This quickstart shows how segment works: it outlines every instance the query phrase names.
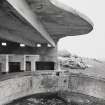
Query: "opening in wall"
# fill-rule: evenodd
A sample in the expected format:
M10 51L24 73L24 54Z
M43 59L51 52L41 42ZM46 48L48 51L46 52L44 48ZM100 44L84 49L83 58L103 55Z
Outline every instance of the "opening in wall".
M30 61L26 61L26 71L31 71L31 62Z
M40 61L36 62L36 70L54 70L54 67L55 63L53 62L43 61Z
M21 71L20 68L20 62L9 62L9 70L10 74L12 72L20 72Z

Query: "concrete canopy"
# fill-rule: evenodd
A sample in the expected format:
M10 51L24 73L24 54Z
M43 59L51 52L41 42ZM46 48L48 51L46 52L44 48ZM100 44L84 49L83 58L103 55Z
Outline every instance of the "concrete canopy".
M38 17L48 32L49 32L53 39L58 39L66 36L81 35L89 33L93 28L92 22L85 16L84 15L79 13L79 12L74 11L72 8L68 7L63 4L62 4L56 0L26 0L30 6L32 10L35 14L37 14Z
M72 8L63 8L65 7L55 0L5 0L8 2L4 2L3 0L0 3L0 26L1 27L0 31L0 37L4 39L20 43L23 43L29 46L35 46L35 43L49 43L53 46L55 46L55 41L56 43L59 39L60 38L67 36L81 35L89 33L93 28L93 26L91 22L85 18L84 17L84 16L79 13L75 12Z

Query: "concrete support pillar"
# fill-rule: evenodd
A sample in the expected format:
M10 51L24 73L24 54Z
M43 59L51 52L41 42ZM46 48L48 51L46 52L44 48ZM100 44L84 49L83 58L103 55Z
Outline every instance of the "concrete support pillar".
M20 70L25 71L26 70L25 66L26 68L25 63L25 59L24 55L17 55L15 58L14 56L15 62L17 62L15 61L20 62L21 66L20 64Z
M26 56L24 54L23 63L23 71L26 71Z
M31 61L31 71L35 71L35 62L33 61Z
M35 60L34 64L35 68L34 66L36 72L36 60Z
M1 67L1 72L4 73L8 73L9 71L9 56L7 55L1 55L0 58L0 62L2 66Z
M10 72L9 71L9 56L8 55L4 56L6 57L5 65L6 69L6 73Z

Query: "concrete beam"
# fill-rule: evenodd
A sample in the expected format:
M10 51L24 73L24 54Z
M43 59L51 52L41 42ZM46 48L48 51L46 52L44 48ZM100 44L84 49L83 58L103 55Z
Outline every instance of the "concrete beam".
M7 0L7 1L20 15L26 20L38 31L39 31L40 34L54 47L55 47L55 42L54 41L44 28L40 21L38 20L37 15L33 12L32 11L25 0Z
M1 30L0 33L0 37L2 38L13 42L24 43L25 45L35 47L35 43L34 43L26 38L20 37L17 33L13 33L12 31L12 33L7 31L8 30ZM15 34L15 35L14 36L14 34Z

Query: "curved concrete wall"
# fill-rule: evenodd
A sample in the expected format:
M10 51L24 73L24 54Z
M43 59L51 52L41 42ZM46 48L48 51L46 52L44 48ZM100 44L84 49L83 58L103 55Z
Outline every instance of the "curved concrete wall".
M54 91L65 90L71 92L75 92L84 94L98 98L105 99L105 81L101 79L92 78L90 77L79 74L71 74L63 75L61 74L60 76L52 75L46 75L32 74L24 75L25 73L24 74L20 76L14 75L16 76L11 76L9 79L1 80L0 85L0 105L4 105L2 104L7 103L15 99L16 99L29 95L37 93L56 92Z
M93 96L97 98L105 99L105 79L102 79L91 77L86 76L82 75L71 75L69 78L69 87L70 91L75 92L81 93L84 94L91 96Z

